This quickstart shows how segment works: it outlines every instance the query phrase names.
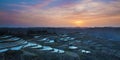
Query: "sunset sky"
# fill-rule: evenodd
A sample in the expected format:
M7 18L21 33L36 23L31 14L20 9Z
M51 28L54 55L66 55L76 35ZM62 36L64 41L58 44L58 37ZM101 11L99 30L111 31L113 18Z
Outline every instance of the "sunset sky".
M112 26L113 27L120 27L120 0L0 0L0 27L108 27Z

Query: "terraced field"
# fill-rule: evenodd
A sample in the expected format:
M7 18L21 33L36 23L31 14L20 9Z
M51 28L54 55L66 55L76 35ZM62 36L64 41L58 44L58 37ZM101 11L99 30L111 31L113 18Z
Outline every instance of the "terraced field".
M120 60L120 41L116 41L108 39L105 38L99 35L97 36L93 36L93 34L90 35L89 33L79 32L75 32L59 33L54 34L56 33L49 34L51 33L45 33L44 31L44 35L42 32L41 34L37 33L32 34L28 35L19 36L19 33L18 35L14 35L6 34L0 36L0 60Z

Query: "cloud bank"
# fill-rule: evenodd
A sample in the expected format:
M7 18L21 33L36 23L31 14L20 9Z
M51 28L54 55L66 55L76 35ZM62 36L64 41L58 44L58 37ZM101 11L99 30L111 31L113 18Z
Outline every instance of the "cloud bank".
M61 0L63 1L57 0L46 0L41 3L40 2L40 0L38 0L39 3L33 4L29 4L26 2L18 4L9 4L9 6L13 7L17 7L21 9L12 9L12 12L6 12L1 11L0 14L0 21L2 22L1 25L5 25L9 23L5 22L7 21L14 25L14 24L20 26L32 26L49 27L92 27L97 26L95 27L111 26L120 27L120 0L68 0ZM80 24L73 23L76 22L79 21L83 22L82 24L78 23ZM11 23L10 21L12 21Z

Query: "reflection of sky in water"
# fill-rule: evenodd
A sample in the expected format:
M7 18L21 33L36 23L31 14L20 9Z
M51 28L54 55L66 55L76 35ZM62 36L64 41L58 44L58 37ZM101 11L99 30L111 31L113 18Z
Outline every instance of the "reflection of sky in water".
M52 50L54 49L48 46L44 46L43 49L40 50Z
M41 36L34 36L34 38L39 38Z
M19 40L21 38L13 37L15 38L11 38L11 40Z
M13 36L3 36L0 38L8 38Z
M9 50L7 49L2 49L1 48L0 53L7 51Z
M64 53L66 51L58 49L55 48L52 52L59 53Z
M53 40L48 41L51 43L52 43L56 42Z
M22 40L19 38L15 37L15 39L14 37L9 39L3 40L1 40L0 43L0 53L5 52L9 50L21 50L24 46L25 45L29 42ZM14 41L13 39L14 39L16 40ZM14 42L12 42L13 40ZM18 40L19 39L21 40Z
M32 43L29 43L23 47L27 47L36 46L38 44Z
M21 38L9 36L3 36L1 37L0 38L2 38L2 40L0 40L1 44L3 42L10 42L19 40Z
M91 51L82 50L81 52L84 53L91 53Z
M33 48L33 49L39 49L44 51L50 51L55 53L64 53L65 51L64 50L60 50L60 49L53 48L49 46L43 46L35 43L28 42L16 37L13 37L7 40L8 42L5 42L5 46L4 43L2 43L2 42L4 42L3 40L2 41L0 41L5 49L0 49L0 53L2 53L8 51L8 50L21 50L22 48L26 48L26 47ZM54 43L55 41L54 40L49 40L49 42ZM3 36L3 38L7 38L11 36ZM15 41L10 43L8 43L9 41ZM48 38L45 38L43 40L47 40ZM9 46L9 47L6 47L6 46ZM8 44L6 45L6 44ZM37 36L38 37L38 36ZM10 46L9 45L10 45Z
M19 50L24 46L18 46L17 47L13 47L9 50Z
M58 54L59 53L64 53L66 51L62 50L59 50Z
M31 47L32 48L42 48L42 45L39 45Z
M69 46L69 49L77 49L79 47L73 46Z
M55 49L51 52L58 52L58 49Z

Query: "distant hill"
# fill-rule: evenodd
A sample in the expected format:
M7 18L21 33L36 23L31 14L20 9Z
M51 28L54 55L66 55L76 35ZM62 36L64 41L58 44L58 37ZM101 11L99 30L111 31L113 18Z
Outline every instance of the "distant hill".
M12 35L21 35L19 34L23 35L34 34L32 33L37 34L43 34L45 33L48 34L46 33L55 34L70 33L79 32L90 35L96 37L104 38L105 39L117 41L120 40L120 27L102 27L88 28L49 28L45 27L47 28L43 27L38 27L34 28L0 28L0 35L9 35L7 34Z

